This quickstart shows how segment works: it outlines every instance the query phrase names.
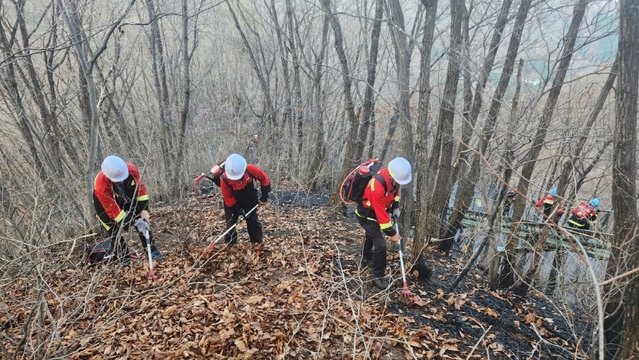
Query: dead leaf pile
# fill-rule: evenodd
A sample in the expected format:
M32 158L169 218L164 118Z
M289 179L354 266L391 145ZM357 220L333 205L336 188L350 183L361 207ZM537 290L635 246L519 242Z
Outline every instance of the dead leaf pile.
M70 266L51 274L30 269L4 286L0 322L3 326L2 350L5 357L23 357L83 359L169 359L173 358L214 359L382 359L419 358L427 359L506 358L515 352L505 349L489 322L502 316L499 311L480 303L474 290L452 295L411 282L415 295L410 305L399 302L400 281L392 292L380 292L370 285L370 276L356 266L362 230L354 223L337 221L325 210L268 206L259 210L265 233L263 244L250 244L243 222L238 225L239 244L229 247L221 240L208 259L202 256L205 248L224 231L223 211L214 206L193 205L182 209L166 208L154 212L153 219L158 243L167 259L156 264L157 283L147 287L147 263L144 255L129 269L121 270L112 264L94 267ZM518 309L517 326L541 321L531 309ZM389 254L389 262L398 280L396 254ZM457 318L466 328L454 324Z

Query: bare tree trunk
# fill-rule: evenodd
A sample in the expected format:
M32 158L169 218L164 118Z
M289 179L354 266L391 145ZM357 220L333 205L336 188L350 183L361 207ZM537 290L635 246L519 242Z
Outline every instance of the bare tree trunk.
M639 0L620 0L620 22L618 50L619 66L619 78L616 99L615 139L613 151L613 162L612 203L615 216L613 227L613 245L611 249L611 257L608 264L607 274L612 275L639 267L639 248L637 244L637 225L638 218L636 200L636 191L637 109L639 78ZM639 357L639 279L635 274L628 280L621 280L622 284L627 281L627 286L622 293L619 288L621 284L614 284L607 291L611 299L605 310L607 318L604 323L606 330L606 355L617 355L616 359L633 359Z
M436 175L436 181L428 210L427 224L426 231L427 236L439 236L442 214L445 209L449 195L446 191L446 183L450 181L451 165L454 141L453 136L453 130L458 82L460 74L460 58L462 47L462 34L461 27L465 4L463 0L451 0L450 4L451 12L451 31L450 48L448 52L448 66L444 90L439 113L437 140L441 145L433 148L429 163L429 171ZM428 186L433 183L429 180Z
M404 140L402 146L402 156L408 160L410 164L414 163L413 134L412 124L410 118L410 110L409 106L410 94L410 56L411 52L407 42L405 24L402 8L398 0L388 0L389 16L392 25L391 28L392 41L395 49L395 56L398 72L399 99L397 104L399 120L404 130ZM413 185L402 187L402 196L403 200L401 204L403 214L400 225L400 233L406 233L406 229L410 228L414 206L413 197Z
M155 9L154 0L146 0L147 10L149 18L151 31L150 38L150 46L153 66L152 66L157 97L159 107L162 136L160 140L164 161L164 166L170 170L173 166L172 140L175 136L175 129L173 123L167 114L169 107L169 100L166 70L166 62L164 52L164 47L158 21L158 16Z
M91 111L90 143L85 176L85 182L87 193L87 204L92 203L92 192L96 160L99 144L100 117L99 113L97 89L95 83L93 75L93 70L96 62L99 57L106 49L110 37L129 12L135 0L131 0L120 18L111 25L106 34L101 45L93 55L92 59L89 59L83 47L85 39L83 32L79 25L77 9L75 7L77 4L70 2L71 10L63 0L58 0L72 36L81 70L86 82L89 98L89 107Z
M301 165L308 162L302 157L303 141L303 125L304 115L302 109L302 98L300 72L300 62L298 52L302 52L301 44L295 42L295 29L293 19L293 10L291 0L286 0L286 17L288 22L289 34L289 44L288 48L291 54L292 65L293 69L293 77L292 92L293 96L292 101L292 117L296 124L297 130L297 158L298 170L300 173L304 172Z
M470 112L469 114L465 109L464 114L465 121L462 125L462 142L466 144L470 144L471 137L481 110L483 93L489 78L490 73L494 65L495 58L499 47L505 26L507 24L509 11L512 4L512 0L504 0L496 21L489 48L488 54L484 60L480 74L480 78L476 85L474 99L473 97ZM468 156L470 152L468 148L460 144L458 148L455 164L453 170L452 183L458 182L459 176L463 176L467 170ZM468 29L465 28L466 36L464 37L468 38ZM468 20L466 15L466 28L468 27ZM465 65L465 70L469 67Z
M564 162L557 188L557 195L561 198L565 194L576 162L580 157L591 130L600 113L613 86L618 72L618 59L616 59L611 69L608 77L596 102L594 108L582 130L576 145L569 159ZM555 204L555 208L559 205L558 204Z
M330 0L322 0L322 5L325 12L329 14L330 18L330 22L333 29L335 40L334 46L339 59L342 73L345 111L349 126L349 129L346 141L346 150L343 164L339 179L344 179L348 174L357 164L357 134L359 122L354 110L354 105L351 92L352 82L348 65L348 61L344 49L343 37L340 23L336 15L332 12ZM329 206L334 206L340 203L340 191L341 183L337 182L328 203Z
M464 12L462 23L463 38L462 55L463 83L463 100L462 125L461 123L462 133L461 138L463 143L469 144L474 130L475 124L471 123L470 114L473 99L472 86L473 81L470 69L471 60L469 48L470 44L469 23L471 8ZM451 188L456 183L459 173L467 171L466 160L469 150L465 148L462 144L458 144L457 151L453 165L450 184Z
M515 93L513 97L511 110L508 125L508 130L504 152L504 157L503 162L505 167L504 174L504 182L508 185L513 171L515 158L514 149L514 139L515 129L518 123L517 115L522 77L522 71L524 62L521 58L518 67ZM501 261L501 275L499 272L499 267L490 269L488 277L489 289L494 290L500 287L508 287L514 284L514 275L512 265L514 263L516 254L513 248L506 248ZM500 208L503 208L503 204L500 204Z
M380 159L386 160L387 154L394 137L396 131L399 124L399 121L401 116L398 110L395 110L389 121L389 125L386 136L383 143L382 150L380 155Z
M383 11L383 0L375 0L376 7L371 35L371 45L367 65L367 75L364 99L362 122L358 131L358 146L356 155L358 159L362 158L369 130L371 127L371 121L375 104L375 97L374 88L376 76L377 63L377 59L379 51L379 41L381 30Z
M584 16L586 8L589 0L578 0L573 12L573 17L567 34L564 40L564 48L559 62L558 69L548 96L542 115L540 122L531 147L525 157L520 179L517 186L518 190L522 195L526 195L529 187L530 181L538 156L545 141L546 134L555 109L572 56L579 28ZM533 258L531 266L524 277L515 286L517 292L521 294L526 293L534 275L537 270L539 253L533 253ZM523 216L525 204L523 197L518 197L515 203L513 215L513 230L510 234L517 234L519 230L519 224ZM511 243L517 241L512 235L507 242ZM545 241L542 236L540 241Z
M527 15L531 6L532 0L523 0L517 14L513 32L511 36L504 66L500 79L494 93L487 120L484 126L479 143L479 151L483 156L486 152L488 144L491 140L504 97L513 71L520 42ZM440 243L440 249L448 253L452 245L452 238L457 230L461 228L461 223L473 197L476 183L481 171L480 164L480 156L474 155L471 168L466 176L460 178L454 205L448 224L446 231L442 237L447 240ZM481 91L476 91L475 96L475 102L473 105L473 111L479 111L481 100ZM471 118L476 114L471 111ZM490 70L486 66L483 71ZM480 105L476 105L478 101Z
M310 190L315 192L317 185L317 175L321 172L321 168L325 158L325 142L324 138L325 132L322 112L324 102L323 90L322 85L323 65L327 48L330 16L325 13L322 31L322 39L320 53L315 59L313 79L314 105L316 122L314 127L315 131L314 154L311 164L311 169L317 169L317 172L308 172L309 179L308 181Z
M186 127L189 120L190 114L191 87L190 64L192 53L196 47L194 43L193 49L189 49L189 18L187 0L182 0L182 39L181 44L182 48L183 74L183 104L180 119L180 125L177 143L177 151L175 166L176 167L173 178L173 191L176 192L175 195L181 194L182 187L180 183L184 158L184 154L186 145L185 140Z
M424 34L422 39L419 84L419 117L417 123L417 133L415 171L416 195L417 202L415 212L415 229L414 242L412 252L412 256L416 263L423 263L423 257L422 251L425 244L426 229L425 225L426 221L427 201L429 197L425 182L428 176L426 167L428 155L427 150L428 126L431 119L429 114L431 89L430 80L431 54L433 43L437 9L438 4L437 0L420 0L425 9L426 17L424 23Z
M281 127L279 131L282 135L286 133L287 127L289 132L288 137L282 136L280 142L281 147L288 145L287 150L288 161L291 163L296 163L293 159L294 136L293 133L295 112L293 104L293 97L291 89L291 84L289 67L290 59L289 60L290 53L296 51L293 49L288 49L290 45L286 42L284 33L278 19L276 2L271 0L270 11L278 41L278 46L280 53L281 73L284 83L283 95L284 99L284 103L282 113L282 120ZM288 176L292 175L292 172L288 172Z

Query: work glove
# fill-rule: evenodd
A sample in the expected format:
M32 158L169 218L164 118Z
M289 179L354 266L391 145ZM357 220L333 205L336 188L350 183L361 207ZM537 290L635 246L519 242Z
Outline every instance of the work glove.
M264 205L266 204L268 200L268 196L271 190L271 188L270 184L267 186L265 186L261 187L261 196L259 200L260 205Z
M397 220L399 217L401 212L399 208L394 208L392 212L392 216Z
M144 219L140 218L139 218L135 221L134 225L140 233L142 233L146 230L149 231L150 229L148 224Z
M140 218L144 220L147 224L150 222L150 215L148 211L146 210L142 210L140 213Z

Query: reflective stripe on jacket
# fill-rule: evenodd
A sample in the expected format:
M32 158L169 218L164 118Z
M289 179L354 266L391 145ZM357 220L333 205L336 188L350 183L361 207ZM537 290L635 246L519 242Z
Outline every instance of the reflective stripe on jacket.
M123 208L125 204L131 204L134 200L138 203L138 207L146 207L149 199L146 187L143 181L141 181L139 170L134 164L127 163L127 167L130 175L120 184L124 194L118 194L114 189L114 183L100 170L94 181L94 194L107 215L115 222L121 222L126 216L126 212Z
M394 202L399 202L400 198L400 186L394 186L387 168L382 168L378 173L384 180L386 187L374 176L370 180L364 191L363 200L358 207L357 215L361 217L367 217L372 219L378 221L381 230L387 232L395 232L392 230L392 223L388 211ZM372 214L370 213L372 209Z

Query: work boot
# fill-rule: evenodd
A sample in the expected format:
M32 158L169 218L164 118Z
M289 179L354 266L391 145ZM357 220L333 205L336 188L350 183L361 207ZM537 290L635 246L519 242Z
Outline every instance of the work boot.
M165 260L164 259L164 257L159 250L154 246L152 246L151 256L152 260L157 261Z
M384 277L379 277L373 279L373 284L378 288L381 290L386 290L389 286L389 284Z
M360 268L363 269L370 267L372 259L370 258L372 257L362 257L360 263Z

